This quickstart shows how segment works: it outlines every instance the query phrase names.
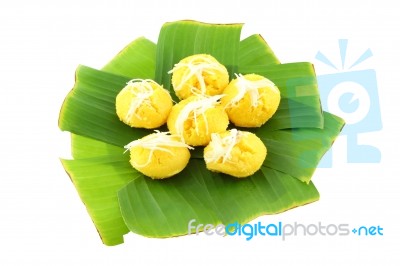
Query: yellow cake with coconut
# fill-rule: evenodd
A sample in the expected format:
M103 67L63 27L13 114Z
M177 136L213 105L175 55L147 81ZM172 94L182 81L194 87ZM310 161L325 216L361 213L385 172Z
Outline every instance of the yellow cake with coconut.
M205 159L207 169L212 171L224 173L236 177L241 178L249 176L255 173L262 166L267 154L267 149L263 142L254 134L246 131L240 131L236 129L230 129L232 130L221 133L216 133L212 134L211 141L204 149L204 161Z
M165 124L172 107L172 99L168 91L154 81L147 79L134 79L129 81L125 87L119 92L116 98L116 112L120 120L131 127L152 129L157 128L164 124Z
M167 123L169 131L173 134L179 135L186 144L193 146L205 146L210 142L212 133L224 132L228 128L229 120L224 108L220 104L221 95L220 95L206 97L202 96L192 96L174 105L168 118Z
M156 133L151 134L137 140L133 141L125 146L126 149L130 151L130 162L133 167L134 168L145 175L155 179L161 179L170 177L180 172L185 168L189 161L190 157L189 149L193 149L181 141L180 137L176 135L172 135L168 132L162 132L156 131Z
M224 96L221 101L225 108L231 122L240 127L260 127L272 117L278 108L280 101L280 91L274 83L268 79L260 75L252 74L242 75L236 75L236 79L232 80L223 92Z
M221 94L229 82L229 75L227 70L224 65L220 64L215 58L210 55L204 54L197 54L185 58L175 65L173 69L168 72L168 73L172 74L172 85L176 94L179 99L185 99L193 95L207 95L211 96Z

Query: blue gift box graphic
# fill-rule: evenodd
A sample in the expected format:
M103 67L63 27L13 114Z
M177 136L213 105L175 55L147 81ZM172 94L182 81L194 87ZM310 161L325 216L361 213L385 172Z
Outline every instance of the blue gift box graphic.
M370 69L355 71L345 71L329 74L317 76L318 83L321 99L322 108L341 117L346 121L346 125L342 131L342 135L347 136L347 163L376 163L380 162L381 158L380 150L376 147L369 145L360 145L358 142L358 134L378 131L382 129L382 125L376 74L375 70ZM347 40L340 39L339 44L342 62L342 69L344 69L346 54ZM373 55L369 48L347 70L359 64ZM321 52L317 52L316 59L336 69L339 69L333 64L321 53ZM330 151L321 162L320 167L330 167L332 163L332 155Z

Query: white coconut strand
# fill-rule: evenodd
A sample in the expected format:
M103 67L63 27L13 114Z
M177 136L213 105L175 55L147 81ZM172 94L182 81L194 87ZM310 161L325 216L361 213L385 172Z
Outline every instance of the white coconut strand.
M236 129L231 129L228 135L222 138L221 138L220 134L214 133L211 136L211 140L210 144L212 148L210 151L205 154L204 158L206 163L217 162L222 158L222 163L224 163L231 158L231 152L234 147L240 140L245 132L239 131Z
M135 167L144 167L150 164L154 151L161 151L166 152L173 155L172 151L165 147L179 147L191 149L195 149L188 145L183 142L175 139L177 138L181 138L177 135L172 135L168 132L162 132L155 130L156 133L151 134L141 139L135 140L124 146L126 150L125 152L129 150L134 147L141 147L150 150L150 154L145 164L135 164Z
M149 98L153 95L154 91L154 90L150 83L153 83L158 84L153 81L153 80L148 79L142 80L144 79L133 79L129 81L128 80L127 85L129 92L136 96L133 98L130 104L129 110L124 118L124 122L129 124L131 119L134 114L136 114L136 110L145 103L150 104Z
M192 62L199 59L194 59L187 63L179 63L175 64L173 69L167 72L169 74L173 73L179 69L184 67L187 68L181 79L180 83L175 87L174 85L174 90L177 91L181 90L188 80L194 76L196 76L197 80L199 81L201 93L204 95L206 92L206 84L204 79L203 72L210 74L217 74L213 70L223 72L225 71L225 68L217 62L216 62L209 58L202 58L205 62Z
M188 119L191 114L193 114L193 121L194 119L196 133L199 134L199 132L197 120L197 116L202 115L205 121L206 129L206 134L208 134L208 124L207 119L205 113L208 109L213 108L224 95L217 95L209 97L201 96L197 96L193 101L188 103L184 107L180 112L177 118L175 123L175 127L177 132L177 135L181 136L182 141L183 140L184 126L185 121Z
M279 92L279 90L278 90L273 82L265 78L260 80L254 81L253 81L246 79L246 77L241 74L237 74L235 73L237 80L236 86L238 90L238 92L232 100L227 104L225 108L231 107L232 106L236 104L245 97L246 93L249 93L252 107L257 107L259 102L259 97L260 97L258 89L266 87L270 87Z

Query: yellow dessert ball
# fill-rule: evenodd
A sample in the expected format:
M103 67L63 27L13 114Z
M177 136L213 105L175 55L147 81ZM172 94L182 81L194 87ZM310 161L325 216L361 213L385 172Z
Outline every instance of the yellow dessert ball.
M208 97L198 96L193 96L186 99L173 106L167 122L168 129L173 134L181 136L185 143L192 146L204 146L208 144L211 139L211 134L214 133L223 132L227 129L229 122L228 116L219 102L219 100L222 96L219 95Z
M239 178L250 176L260 169L267 155L267 149L263 142L254 134L249 132L233 129L222 133L217 133L212 135L212 141L204 148L204 157L207 169L212 171L224 173Z
M165 123L172 108L172 99L168 91L154 81L150 80L135 79L128 82L126 86L120 91L116 98L116 112L120 120L131 127L152 129L159 127Z
M224 65L220 64L215 58L207 54L197 54L185 58L175 65L173 69L168 73L172 73L172 85L176 94L179 99L185 99L193 95L209 95L211 96L221 94L229 82L229 75L227 70Z
M240 127L259 127L269 120L275 113L278 108L280 101L280 91L272 81L262 76L254 74L248 74L246 75L237 75L236 79L232 80L223 92L224 96L221 101L225 108L231 122Z
M190 158L189 146L182 142L179 136L170 135L168 132L157 132L132 142L125 146L125 148L130 150L130 162L133 167L134 168L145 175L155 179L161 179L170 177L182 171L188 163Z

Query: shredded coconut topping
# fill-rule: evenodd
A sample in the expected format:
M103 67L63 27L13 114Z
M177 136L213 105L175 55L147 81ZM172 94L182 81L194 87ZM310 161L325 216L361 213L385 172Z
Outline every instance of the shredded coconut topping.
M204 156L206 163L215 162L219 161L222 157L222 163L225 163L226 161L231 159L231 153L234 146L239 142L241 138L244 134L244 132L239 131L236 129L231 129L228 135L222 138L220 134L214 133L211 136L211 140L210 144L212 148L210 152L206 153Z
M152 80L148 79L142 80L144 79L133 79L127 82L127 88L131 94L135 96L132 100L130 104L129 110L124 118L124 122L129 123L133 115L134 115L139 118L141 118L136 114L136 110L143 104L151 105L151 102L149 98L153 95L154 91L153 86L152 88L151 83L156 84L158 84Z
M187 104L183 108L176 119L175 126L177 133L183 141L184 125L185 121L192 116L194 121L196 133L199 135L199 130L198 126L197 117L201 115L205 121L206 130L206 134L208 134L208 123L206 118L205 113L208 109L213 108L224 95L218 95L214 96L208 97L203 96L195 99Z
M236 95L229 103L226 107L229 107L236 104L242 99L243 99L246 93L249 93L252 107L257 107L259 102L259 97L260 97L258 89L261 88L266 87L270 87L274 89L274 90L278 90L275 85L274 83L267 79L257 80L258 81L253 81L246 79L246 77L241 74L236 74L235 72L236 79L237 77L237 82L236 86L238 90L238 92Z
M136 164L135 167L143 167L148 165L151 161L154 151L162 151L173 155L173 152L167 147L184 147L189 149L193 149L192 147L179 140L179 135L172 135L168 132L162 132L155 130L156 133L147 136L141 139L135 140L124 146L125 152L129 150L134 147L141 147L150 150L150 154L145 164Z
M222 65L208 57L203 57L201 62L198 58L194 58L186 63L180 62L174 65L174 68L167 73L170 74L182 68L185 68L185 72L182 76L180 83L176 86L174 86L175 91L181 90L187 81L191 79L194 75L196 77L199 83L200 87L200 91L195 87L191 86L191 92L204 95L206 94L206 83L204 78L203 73L206 73L211 75L215 75L216 71L223 72L226 70Z

